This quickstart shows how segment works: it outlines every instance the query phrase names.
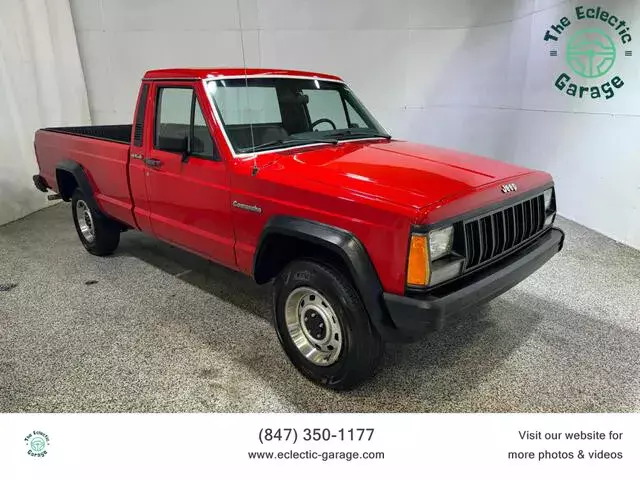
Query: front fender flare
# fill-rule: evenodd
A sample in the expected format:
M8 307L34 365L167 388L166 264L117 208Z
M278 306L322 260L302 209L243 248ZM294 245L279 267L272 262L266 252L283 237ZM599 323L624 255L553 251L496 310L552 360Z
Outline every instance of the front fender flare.
M395 339L398 335L397 329L393 325L383 300L383 289L375 268L364 246L356 236L349 231L333 226L301 218L285 216L277 216L270 219L264 227L254 258L253 270L254 275L264 253L263 245L268 237L273 234L291 236L329 250L339 256L347 266L355 286L374 326L382 337L386 339Z

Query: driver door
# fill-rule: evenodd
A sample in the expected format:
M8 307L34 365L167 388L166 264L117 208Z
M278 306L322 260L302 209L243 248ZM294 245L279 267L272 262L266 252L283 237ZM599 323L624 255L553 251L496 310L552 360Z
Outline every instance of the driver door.
M231 267L235 267L234 236L230 207L229 176L226 163L222 160L212 135L213 119L205 117L201 106L206 99L201 83L185 82L172 83L156 82L151 92L155 117L152 137L146 151L147 183L152 231L159 238Z

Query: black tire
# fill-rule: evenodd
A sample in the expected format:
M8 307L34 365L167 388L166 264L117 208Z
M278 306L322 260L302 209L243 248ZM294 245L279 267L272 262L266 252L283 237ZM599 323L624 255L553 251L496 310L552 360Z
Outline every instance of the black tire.
M121 230L120 225L105 216L98 210L92 207L92 203L84 193L77 187L72 196L72 214L77 234L87 251L96 256L106 256L113 253L119 244ZM78 212L77 205L80 200L89 210L91 222L93 226L93 238L88 240L82 232L77 216Z
M273 301L275 326L282 347L294 366L305 376L319 385L336 390L345 390L353 388L373 376L379 364L383 351L382 340L372 325L358 294L348 278L336 268L311 260L296 260L289 264L276 279L274 286ZM313 363L305 357L294 343L286 323L285 310L287 299L292 292L301 287L313 288L329 302L341 327L342 339L340 354L333 364L326 366Z

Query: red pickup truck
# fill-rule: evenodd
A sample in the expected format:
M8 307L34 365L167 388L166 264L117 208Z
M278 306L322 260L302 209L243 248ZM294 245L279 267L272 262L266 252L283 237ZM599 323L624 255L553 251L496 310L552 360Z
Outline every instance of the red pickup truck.
M86 126L41 129L34 136L40 174L33 177L36 188L53 191L70 204L80 241L93 255L108 255L117 248L122 231L137 229L250 276L261 284L273 281L274 328L289 359L308 378L331 389L349 389L373 374L380 360L384 342L409 341L441 326L448 317L499 295L530 275L563 247L564 233L553 226L556 209L552 178L549 174L476 156L392 139L339 77L318 73L279 70L210 68L147 71L142 81L132 125Z

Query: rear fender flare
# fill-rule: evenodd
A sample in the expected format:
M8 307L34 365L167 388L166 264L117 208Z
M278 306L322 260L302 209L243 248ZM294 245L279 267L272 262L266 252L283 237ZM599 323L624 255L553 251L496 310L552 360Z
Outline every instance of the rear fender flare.
M88 175L84 169L80 164L73 160L65 159L58 163L56 167L56 180L58 183L58 189L61 190L58 178L58 172L63 171L72 175L81 191L83 192L90 207L95 210L101 212L101 210L94 196L94 189ZM64 201L69 201L73 192L67 192L63 195L62 191L60 191L61 197Z

